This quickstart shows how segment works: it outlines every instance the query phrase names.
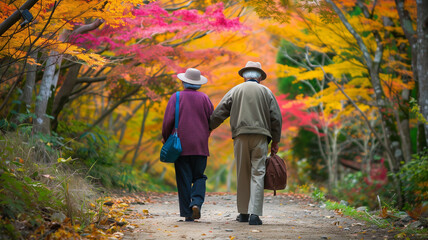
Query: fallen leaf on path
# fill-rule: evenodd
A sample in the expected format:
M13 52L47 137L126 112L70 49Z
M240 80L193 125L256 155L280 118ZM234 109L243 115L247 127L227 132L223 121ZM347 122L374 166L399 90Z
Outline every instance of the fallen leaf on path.
M113 234L114 237L121 238L125 235L124 234L120 232L117 232Z
M400 233L394 236L394 238L405 238L406 236L407 235L403 232L401 233Z
M257 233L262 231L258 230L254 229L256 230L251 230L251 232Z

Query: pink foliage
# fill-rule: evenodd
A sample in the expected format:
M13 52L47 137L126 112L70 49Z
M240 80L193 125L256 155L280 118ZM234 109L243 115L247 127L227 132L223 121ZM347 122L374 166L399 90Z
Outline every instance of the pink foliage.
M286 129L292 127L303 127L310 131L315 131L310 126L316 125L319 121L318 114L309 112L305 110L305 104L301 102L286 99L287 95L282 95L276 98L279 104L283 118L283 128Z
M371 164L370 175L370 179L366 177L364 180L369 186L374 185L376 189L378 189L385 185L388 181L388 179L387 175L388 171L384 163L384 159L382 158L380 162L381 163L375 163Z
M113 52L115 56L132 56L127 65L137 66L143 64L151 64L155 62L164 66L170 71L184 71L179 62L189 62L197 60L211 60L220 54L229 54L225 51L212 49L193 51L187 51L183 48L179 46L167 46L172 42L179 42L187 39L195 33L200 33L210 31L242 31L247 29L240 23L238 18L230 19L226 18L223 13L223 3L218 3L208 7L204 13L201 13L196 10L179 10L171 12L165 11L158 2L155 2L127 10L134 16L131 18L126 18L122 26L113 26L105 25L100 29L91 32L86 34L79 35L73 42L84 48L97 50L107 47L109 51ZM135 71L125 76L131 76L134 82L143 84L145 76L136 76ZM116 77L123 78L123 73L133 71L134 67L129 67L119 68ZM158 34L173 33L168 40L155 38Z

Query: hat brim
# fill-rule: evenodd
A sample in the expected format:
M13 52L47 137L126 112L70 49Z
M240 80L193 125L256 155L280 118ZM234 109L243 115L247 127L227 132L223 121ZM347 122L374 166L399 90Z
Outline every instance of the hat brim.
M185 77L185 73L180 73L176 75L178 76L177 77L182 81L190 84L202 85L207 83L208 82L207 78L201 75L200 78L200 80L195 80L189 79Z
M238 72L241 77L243 77L242 75L244 71L249 70L256 70L260 72L262 74L261 79L261 80L265 80L267 76L265 72L261 69L256 67L245 67L243 68Z

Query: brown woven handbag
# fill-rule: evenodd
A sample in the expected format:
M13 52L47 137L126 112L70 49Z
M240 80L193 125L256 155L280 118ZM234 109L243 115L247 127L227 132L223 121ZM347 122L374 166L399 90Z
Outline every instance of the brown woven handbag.
M264 182L264 189L273 190L274 192L274 196L276 196L276 190L280 190L285 189L285 188L287 184L287 168L285 163L283 159L281 159L278 155L274 154L272 156L272 154L267 158L266 163L266 170Z

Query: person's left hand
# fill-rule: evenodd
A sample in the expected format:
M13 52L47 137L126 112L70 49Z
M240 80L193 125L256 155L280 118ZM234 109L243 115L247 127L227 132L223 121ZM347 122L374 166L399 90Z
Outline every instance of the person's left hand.
M278 142L273 142L272 140L271 149L271 155L273 155L277 153L279 149L279 147Z

